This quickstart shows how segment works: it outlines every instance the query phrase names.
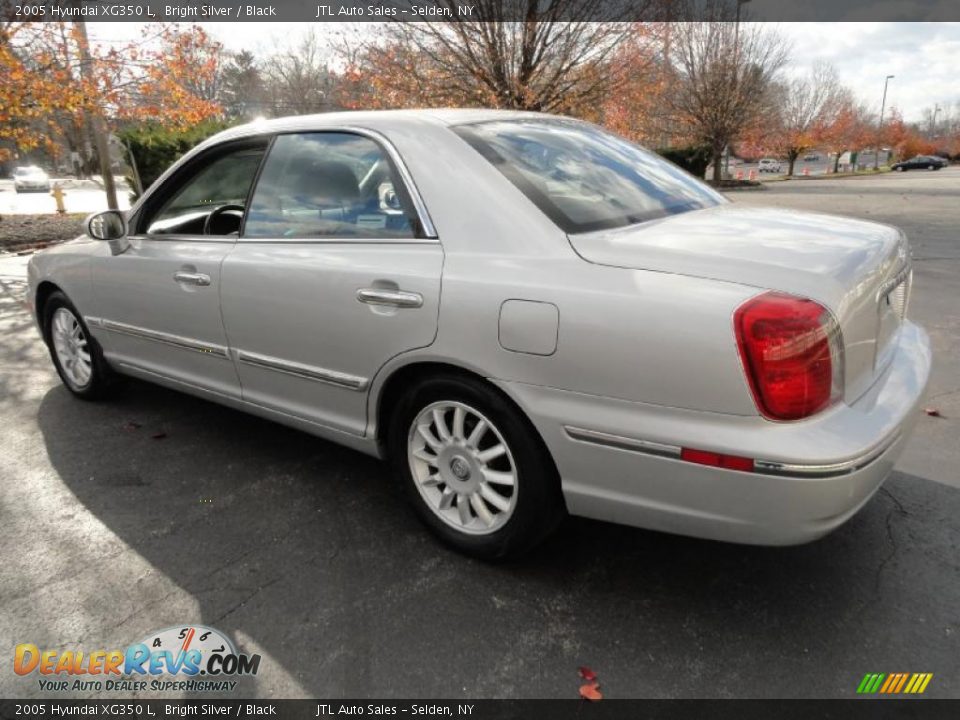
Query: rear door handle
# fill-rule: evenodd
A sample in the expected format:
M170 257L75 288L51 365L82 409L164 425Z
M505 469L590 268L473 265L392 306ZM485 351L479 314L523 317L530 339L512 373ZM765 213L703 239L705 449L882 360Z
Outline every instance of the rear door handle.
M423 306L423 296L418 293L399 290L389 290L374 288L362 288L357 290L356 296L359 301L366 304L407 308L418 308Z
M190 284L198 286L208 286L211 284L211 280L210 276L202 273L187 272L183 271L179 271L174 273L173 277L175 281L179 283Z

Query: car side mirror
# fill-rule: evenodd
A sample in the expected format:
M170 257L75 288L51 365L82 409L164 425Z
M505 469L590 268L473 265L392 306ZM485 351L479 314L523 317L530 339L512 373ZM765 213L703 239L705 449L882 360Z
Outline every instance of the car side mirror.
M115 210L108 210L90 215L86 221L86 232L93 239L109 242L112 254L117 255L122 253L130 246L126 240L127 230L127 222L122 212Z

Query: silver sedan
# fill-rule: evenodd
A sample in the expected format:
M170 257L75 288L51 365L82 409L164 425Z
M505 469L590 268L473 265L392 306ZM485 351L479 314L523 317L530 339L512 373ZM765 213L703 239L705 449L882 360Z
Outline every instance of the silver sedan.
M725 541L776 545L810 541L841 525L868 501L887 476L910 434L932 363L928 337L906 317L911 279L908 240L894 227L819 214L739 207L661 158L588 123L537 114L447 110L336 114L273 120L230 129L201 144L168 170L129 212L92 215L85 236L34 256L29 266L29 301L65 387L81 398L103 398L119 375L135 376L236 407L388 460L421 518L440 537L466 553L491 559L527 549L553 529L566 513Z

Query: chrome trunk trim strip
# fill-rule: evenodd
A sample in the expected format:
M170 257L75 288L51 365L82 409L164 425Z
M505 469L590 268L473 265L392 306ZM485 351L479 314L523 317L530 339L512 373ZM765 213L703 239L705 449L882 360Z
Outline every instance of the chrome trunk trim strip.
M357 391L364 390L369 382L366 378L361 377L292 362L272 357L244 351L237 351L237 358L240 363L284 373Z
M222 358L229 358L228 349L224 346L159 331L150 330L137 326L100 318L87 318L87 322L108 331L129 336L161 343L182 349L189 350Z
M772 475L792 477L829 477L845 475L855 472L865 467L883 455L900 437L901 432L897 431L866 452L856 457L836 463L815 465L783 463L758 459L754 461L755 472Z
M759 459L754 459L754 472L758 474L803 478L820 478L840 476L855 472L865 467L883 455L902 435L898 430L861 455L840 462L825 464L810 464L788 463ZM564 426L565 432L572 440L644 454L680 460L682 447L569 426Z

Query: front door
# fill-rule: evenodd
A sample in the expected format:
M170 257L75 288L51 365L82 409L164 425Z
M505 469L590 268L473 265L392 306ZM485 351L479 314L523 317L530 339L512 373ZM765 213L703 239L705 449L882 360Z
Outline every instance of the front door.
M220 146L192 160L154 192L132 218L128 249L121 254L96 258L92 267L95 324L103 328L104 351L109 361L155 378L164 378L229 397L240 398L239 382L220 314L221 265L236 240L245 204L266 145L259 140L232 146Z
M377 139L354 132L280 134L274 141L251 200L250 209L240 238L223 263L221 298L225 328L235 351L244 400L329 428L359 435L365 433L367 392L370 381L387 360L407 350L430 345L436 335L443 251L417 210L395 160Z

